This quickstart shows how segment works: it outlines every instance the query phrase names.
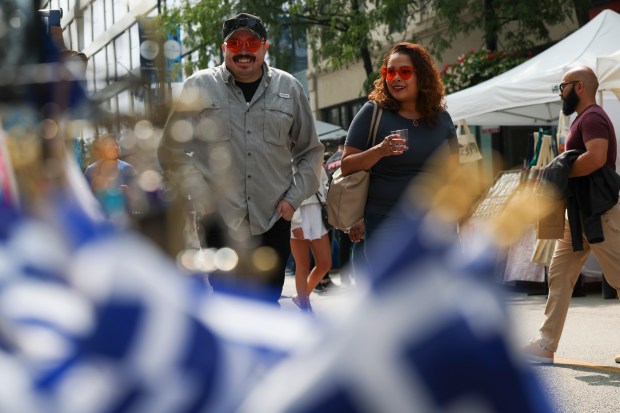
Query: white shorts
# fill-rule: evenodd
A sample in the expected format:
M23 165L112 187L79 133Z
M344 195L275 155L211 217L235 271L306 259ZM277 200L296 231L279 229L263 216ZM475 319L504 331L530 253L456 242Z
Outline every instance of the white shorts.
M301 227L303 231L305 240L312 240L319 239L328 232L327 231L322 221L321 214L321 207L317 202L300 206L300 210L302 221ZM291 229L291 238L296 239L292 232Z

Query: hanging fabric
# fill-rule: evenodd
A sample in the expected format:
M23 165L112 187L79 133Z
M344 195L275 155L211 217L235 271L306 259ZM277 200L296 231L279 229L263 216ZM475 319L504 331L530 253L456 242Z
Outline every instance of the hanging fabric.
M529 167L545 167L549 162L555 158L556 154L553 143L551 133L550 131L545 131L541 130L541 131L533 133L534 145L534 155L529 163Z
M541 139L539 139L539 133L537 132L533 132L535 133L532 133L534 149L534 152L533 156L530 160L528 167L533 167L537 165L539 155L541 148Z
M544 266L549 266L555 249L556 239L549 239L549 235L544 235L545 226L541 226L539 221L537 225L537 236L531 258L531 261ZM553 144L553 140L551 135L541 131L539 135L540 141L540 150L536 164L532 169L537 169L539 173L537 174L535 186L539 183L542 171L556 156ZM563 200L557 201L558 207L554 206L554 210L559 208L561 210L559 218L561 222L560 227L561 233L563 233L563 219L564 215L562 206Z
M564 113L560 111L560 113L558 121L558 125L556 133L557 153L560 154L565 151L565 145L566 139L568 135L569 129L569 119Z
M556 156L554 152L552 140L552 136L549 134L543 134L546 132L539 132L540 149L537 160L535 166L539 168L543 168L547 166Z

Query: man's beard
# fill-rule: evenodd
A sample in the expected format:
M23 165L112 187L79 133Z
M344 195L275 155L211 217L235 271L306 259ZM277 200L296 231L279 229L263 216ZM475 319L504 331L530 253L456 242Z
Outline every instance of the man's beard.
M562 111L564 115L569 116L575 112L576 108L579 103L580 99L576 93L574 84L570 92L562 100Z

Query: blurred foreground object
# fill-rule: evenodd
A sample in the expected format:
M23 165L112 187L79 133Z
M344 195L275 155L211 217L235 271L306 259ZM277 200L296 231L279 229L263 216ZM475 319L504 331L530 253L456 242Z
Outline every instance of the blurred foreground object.
M437 411L550 412L540 384L509 341L510 324L500 294L490 282L495 248L489 237L480 237L471 244L471 254L463 255L450 224L429 213L424 213L406 196L395 219L400 223L399 244L378 241L371 250L381 264L368 278L370 290L338 324L331 325L250 300L207 293L199 279L182 276L170 260L138 236L117 231L106 222L92 221L72 202L53 202L48 222L26 218L3 208L0 223L0 304L0 344L14 365L9 374L22 381L12 400L20 412L52 413L165 412L376 412ZM435 197L432 201L439 211L449 200Z
M37 9L38 2L26 0L8 0L0 4L0 39L0 116L15 178L20 207L32 211L45 209L44 203L54 192L62 189L82 202L83 208L89 210L94 218L99 212L93 207L92 198L85 183L74 179L77 166L67 151L70 140L80 135L86 124L94 120L97 113L96 107L87 97L82 84L86 67L85 56L77 52L66 50L57 26L51 27L42 21L41 14ZM50 12L46 23L59 24L58 17Z
M551 408L535 375L525 364L518 349L511 340L510 323L501 292L492 281L498 245L493 238L506 243L526 222L522 216L516 216L517 224L506 230L497 227L505 223L502 216L489 227L487 234L472 239L465 255L450 225L470 208L473 191L460 184L462 177L458 169L444 175L434 192L425 192L434 186L412 187L410 193L418 195L404 198L394 219L401 232L393 240L379 239L368 247L377 264L369 275L370 290L345 320L319 342L275 368L269 377L256 386L240 410L248 413L258 411L298 413L323 412L478 412L550 412ZM429 194L425 199L434 207L425 213L412 201L421 193Z
M16 393L0 405L15 407L12 412L56 413L167 412L231 412L265 373L318 330L311 327L314 321L297 313L283 311L255 301L210 295L201 281L179 273L174 263L144 238L112 227L110 223L90 221L75 204L59 201L50 212L51 222L31 219L4 209L0 210L0 268L0 367L15 365L1 374L10 374Z

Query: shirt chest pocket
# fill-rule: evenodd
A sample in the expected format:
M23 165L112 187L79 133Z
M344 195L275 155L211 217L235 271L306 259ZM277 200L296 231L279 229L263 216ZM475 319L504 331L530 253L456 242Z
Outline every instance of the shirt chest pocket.
M265 141L271 144L281 146L288 145L290 138L290 132L293 124L294 116L294 102L290 94L283 93L279 93L275 99L266 103L264 126L264 137Z
M219 100L208 100L204 102L204 109L198 115L195 125L195 136L200 140L207 143L214 143L228 141L231 139L232 129L231 131L230 109Z

